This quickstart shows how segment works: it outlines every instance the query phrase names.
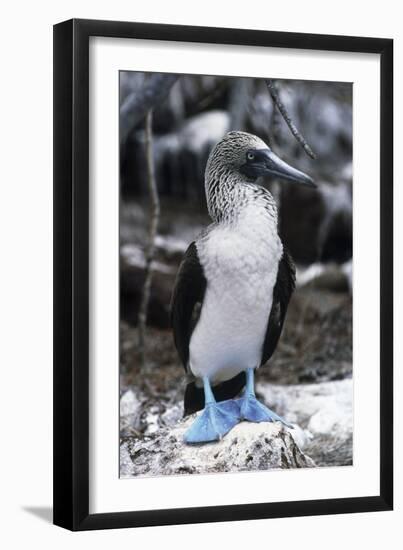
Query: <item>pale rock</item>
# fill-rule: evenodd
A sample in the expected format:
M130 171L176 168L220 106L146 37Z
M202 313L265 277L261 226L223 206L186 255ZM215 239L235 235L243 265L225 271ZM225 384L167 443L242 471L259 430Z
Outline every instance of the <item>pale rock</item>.
M138 413L140 409L141 403L134 392L130 388L121 396L120 401L120 416L134 415Z
M128 435L132 435L138 431L140 427L141 402L133 391L129 389L120 397L120 428L121 434Z
M181 420L183 412L182 403L176 402L162 411L156 403L147 406L126 392L122 404L124 412L133 411L135 419L141 413L143 433L134 434L127 430L121 449L121 476L126 477L140 476L171 475L186 473L206 473L247 471L303 467L352 465L353 409L352 405L353 383L351 379L313 384L277 385L259 382L257 386L257 394L262 401L294 426L291 430L278 423L256 423L242 422L236 426L219 442L202 445L186 445L183 441L183 434L194 420L195 415ZM124 419L133 418L133 414L127 414ZM134 405L134 409L124 407L130 404Z
M242 422L233 428L221 441L200 445L188 445L183 442L184 433L195 419L195 415L181 421L174 428L164 428L141 439L133 439L126 442L121 457L123 464L120 477L168 475L225 472L232 472L312 467L316 464L301 451L294 438L295 430L286 428L280 423L256 423ZM127 466L127 451L131 457L133 468Z
M268 405L290 422L296 422L303 432L296 439L303 450L314 459L317 465L347 465L352 464L353 408L353 379L344 379L344 380L302 385L274 385L263 383L258 384L257 389L259 394Z
M123 443L120 447L120 477L131 477L135 475L135 467L128 451L128 447L127 443Z

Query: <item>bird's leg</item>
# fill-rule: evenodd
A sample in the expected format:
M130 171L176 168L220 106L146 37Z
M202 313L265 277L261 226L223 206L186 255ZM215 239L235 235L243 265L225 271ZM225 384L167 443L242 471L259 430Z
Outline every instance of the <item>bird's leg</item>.
M258 401L255 394L254 385L254 369L249 367L246 371L246 385L244 395L239 399L237 401L240 408L240 416L242 420L247 420L253 422L268 422L279 421L288 427L292 428L293 426L287 422L263 404Z
M208 377L203 378L205 401L205 407L201 414L196 419L184 435L184 441L187 443L204 443L219 440L235 426L239 421L239 409L237 405L233 400L223 401L217 403L214 397Z

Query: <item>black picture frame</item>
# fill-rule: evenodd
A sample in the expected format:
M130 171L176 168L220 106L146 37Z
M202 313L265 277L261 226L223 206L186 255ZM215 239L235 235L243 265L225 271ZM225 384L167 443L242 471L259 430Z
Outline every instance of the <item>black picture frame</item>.
M54 26L54 523L70 530L83 530L223 521L391 510L393 504L393 39L369 38L232 29L73 19ZM89 179L89 38L93 36L221 44L351 52L377 53L381 55L380 192L381 237L380 340L380 494L363 497L270 503L93 514L89 512Z

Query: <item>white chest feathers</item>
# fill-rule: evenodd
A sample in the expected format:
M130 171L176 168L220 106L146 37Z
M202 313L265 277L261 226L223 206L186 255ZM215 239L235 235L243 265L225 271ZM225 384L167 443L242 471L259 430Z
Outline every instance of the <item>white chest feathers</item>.
M202 239L197 243L199 258L202 264L207 281L207 285L200 317L191 338L189 367L196 377L208 376L213 383L228 380L246 368L259 366L272 302L273 288L276 281L279 261L282 255L282 245L277 233L277 221L262 208L249 207L235 225L217 225Z

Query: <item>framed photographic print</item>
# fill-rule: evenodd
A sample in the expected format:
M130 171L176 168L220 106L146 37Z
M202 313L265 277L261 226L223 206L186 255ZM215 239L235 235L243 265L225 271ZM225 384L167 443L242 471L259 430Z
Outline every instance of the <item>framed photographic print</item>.
M393 43L391 39L333 36L72 19L54 26L54 523L68 529L80 530L388 510L393 507L393 362L393 216Z

